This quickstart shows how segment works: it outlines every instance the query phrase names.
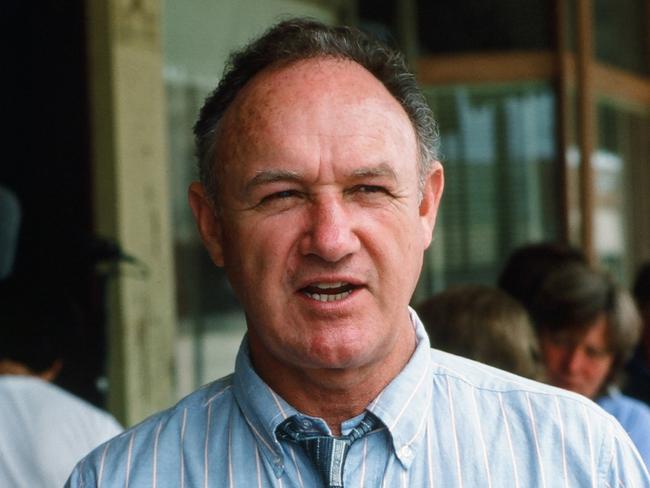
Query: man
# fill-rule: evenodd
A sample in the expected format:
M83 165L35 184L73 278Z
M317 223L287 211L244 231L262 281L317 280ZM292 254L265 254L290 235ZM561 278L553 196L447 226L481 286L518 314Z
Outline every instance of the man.
M408 307L431 236L443 184L442 168L435 159L436 133L428 107L399 55L347 28L331 28L310 21L292 20L281 23L231 59L230 69L205 104L195 128L203 183L190 186L190 201L203 241L216 265L223 266L245 310L248 328L232 375L204 387L175 406L105 444L78 465L67 486L199 486L203 487L298 486L498 486L605 485L650 486L650 480L627 436L611 418L584 399L431 349L419 319Z
M62 366L63 338L71 326L71 309L57 291L30 282L26 283L13 277L0 284L0 487L29 487L58 488L63 485L77 462L99 444L120 433L122 429L112 416L53 384Z

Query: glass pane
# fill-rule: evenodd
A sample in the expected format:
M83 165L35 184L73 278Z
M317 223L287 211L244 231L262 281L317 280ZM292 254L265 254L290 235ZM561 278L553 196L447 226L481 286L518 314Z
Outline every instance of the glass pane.
M634 258L641 252L636 252L635 247L644 248L644 240L648 235L650 225L644 209L648 208L648 185L650 174L647 169L650 152L650 115L646 112L631 109L603 101L598 104L598 148L594 157L595 187L594 235L596 252L599 259L621 282L626 283L626 279L632 276L634 271ZM638 222L633 229L629 224L630 222Z
M649 14L646 0L595 0L594 4L595 32L595 46L597 59L627 70L643 74L649 73L648 59L649 59L648 21Z
M567 196L568 241L572 245L579 248L582 246L582 226L583 222L582 217L580 196L582 191L582 186L580 170L580 161L581 155L578 143L577 104L577 94L574 88L568 90L566 103L567 117L565 133L566 139L566 156L567 170L566 174Z
M559 190L557 179L554 97L551 85L545 83L478 85L428 88L426 93L440 126L443 162L446 176L446 185L433 244L427 255L423 275L416 300L451 284L463 282L477 282L494 283L504 261L513 248L525 242L555 238L558 232L557 205Z
M202 85L199 80L168 71L166 75L166 89L167 93L172 190L173 196L174 250L176 277L178 323L176 380L178 395L181 396L193 390L197 386L231 371L237 347L245 328L242 314L237 315L238 304L222 270L213 265L198 236L187 200L187 188L196 177L196 166L191 128L204 97L211 87Z

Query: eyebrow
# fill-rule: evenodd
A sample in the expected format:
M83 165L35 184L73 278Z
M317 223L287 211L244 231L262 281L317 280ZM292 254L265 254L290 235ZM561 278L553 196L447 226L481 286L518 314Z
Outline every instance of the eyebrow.
M355 170L350 175L355 178L374 177L388 177L396 181L397 175L394 169L388 164L384 162L376 166L369 167L359 168Z
M274 169L270 170L261 170L245 184L245 191L247 192L260 185L282 181L298 181L303 178L303 174L299 172L295 171L279 169Z
M245 191L248 192L257 187L267 184L282 181L298 182L304 180L304 175L302 172L283 169L272 169L268 170L261 170L257 172L255 176L248 181L245 186ZM398 179L395 171L388 163L381 163L375 166L358 168L351 172L350 176L355 179L371 177L388 177L394 180Z

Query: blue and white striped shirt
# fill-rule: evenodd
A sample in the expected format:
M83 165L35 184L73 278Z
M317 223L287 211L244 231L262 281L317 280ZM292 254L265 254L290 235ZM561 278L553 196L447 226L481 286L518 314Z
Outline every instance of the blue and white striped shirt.
M430 348L420 320L412 313L419 345L405 368L367 408L385 424L351 445L345 468L345 487L565 487L650 487L650 476L626 433L612 417L586 398L518 377L493 368ZM234 374L203 387L168 410L161 412L97 448L77 465L66 486L71 487L198 487L317 487L322 483L301 447L277 439L276 428L286 417L299 413L271 390L252 369L245 340L239 353ZM343 424L343 433L354 427L362 415ZM325 424L319 419L309 418L313 422Z

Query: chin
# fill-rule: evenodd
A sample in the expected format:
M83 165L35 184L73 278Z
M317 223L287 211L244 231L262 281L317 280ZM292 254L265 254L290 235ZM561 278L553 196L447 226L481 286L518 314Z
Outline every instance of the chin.
M355 367L357 362L362 362L361 357L361 352L363 351L352 350L348 347L340 349L336 348L335 349L329 348L313 350L308 353L306 359L314 368L337 369L351 368Z

